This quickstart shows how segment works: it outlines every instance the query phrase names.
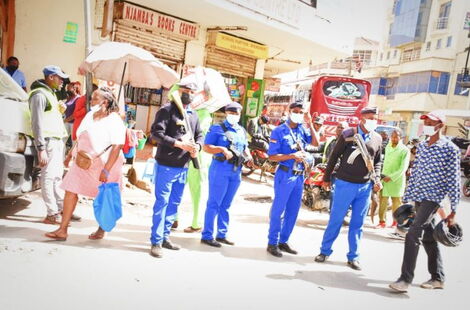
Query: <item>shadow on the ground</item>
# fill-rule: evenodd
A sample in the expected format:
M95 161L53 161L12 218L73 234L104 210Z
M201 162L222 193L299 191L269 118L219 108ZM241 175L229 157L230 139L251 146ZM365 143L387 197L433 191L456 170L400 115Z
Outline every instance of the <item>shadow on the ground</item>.
M25 198L19 197L15 198L5 199L1 201L0 214L0 219L5 219L9 216L17 213L23 211L23 210L28 208L28 207L31 203L31 201Z
M409 299L408 294L397 294L387 288L375 286L373 285L387 285L391 282L380 280L365 278L360 274L352 272L315 271L305 270L303 271L296 271L294 275L276 274L270 274L265 276L268 278L278 280L299 280L306 281L318 286L318 289L327 290L327 288L334 288L357 291L370 293L379 295L383 297L405 299Z

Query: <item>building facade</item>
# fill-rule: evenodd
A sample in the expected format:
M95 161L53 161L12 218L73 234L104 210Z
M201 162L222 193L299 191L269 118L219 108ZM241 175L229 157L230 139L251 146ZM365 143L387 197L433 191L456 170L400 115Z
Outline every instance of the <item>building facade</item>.
M464 69L467 56L466 48L470 46L470 1L462 0L394 0L386 21L388 25L375 65L365 66L362 71L354 76L370 80L372 84L371 104L378 106L383 120L400 127L412 138L419 136L421 132L421 123L418 117L424 112L439 109L448 110L449 120L446 135L459 136L459 123L465 124L467 120L459 111L469 111L469 92L461 82L469 78Z

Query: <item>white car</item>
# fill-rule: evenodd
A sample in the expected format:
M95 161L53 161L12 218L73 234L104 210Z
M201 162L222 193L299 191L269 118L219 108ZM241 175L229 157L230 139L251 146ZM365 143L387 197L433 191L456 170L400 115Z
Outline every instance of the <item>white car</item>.
M33 144L30 113L28 103L28 96L24 90L11 78L9 74L0 68L0 199L5 198L16 197L33 190L37 188L39 173L35 165L36 150Z

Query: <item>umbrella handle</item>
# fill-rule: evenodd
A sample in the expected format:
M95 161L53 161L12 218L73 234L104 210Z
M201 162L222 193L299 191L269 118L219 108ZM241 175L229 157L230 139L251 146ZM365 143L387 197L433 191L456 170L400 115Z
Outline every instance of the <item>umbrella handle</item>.
M121 79L120 84L120 86L118 94L117 101L119 104L119 101L123 84L124 77L127 65L127 62L125 62L123 70Z

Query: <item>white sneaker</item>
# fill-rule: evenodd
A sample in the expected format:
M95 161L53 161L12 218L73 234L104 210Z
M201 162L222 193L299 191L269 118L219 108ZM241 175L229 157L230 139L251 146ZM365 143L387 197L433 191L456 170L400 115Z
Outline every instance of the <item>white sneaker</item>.
M437 280L433 280L431 279L421 284L420 287L426 289L444 289L444 282L439 281Z
M409 285L410 284L406 282L401 280L397 280L399 281L394 282L389 285L390 288L398 292L402 293L406 293L408 289Z

